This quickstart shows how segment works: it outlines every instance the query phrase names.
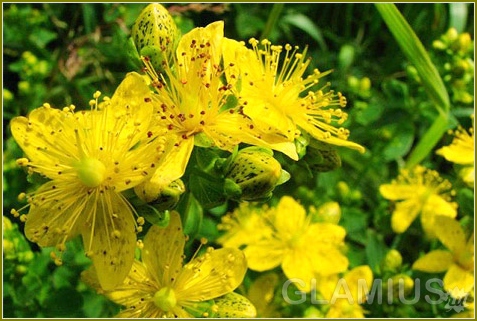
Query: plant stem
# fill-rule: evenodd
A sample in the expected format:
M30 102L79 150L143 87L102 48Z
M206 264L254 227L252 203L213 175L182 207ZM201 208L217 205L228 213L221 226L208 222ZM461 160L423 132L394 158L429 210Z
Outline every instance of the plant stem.
M264 29L260 38L262 40L268 38L270 35L277 22L284 7L284 3L274 3L274 4L270 13Z

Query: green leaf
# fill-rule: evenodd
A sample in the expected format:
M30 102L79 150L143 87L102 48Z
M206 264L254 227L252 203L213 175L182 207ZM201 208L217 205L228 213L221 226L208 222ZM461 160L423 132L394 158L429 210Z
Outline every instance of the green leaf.
M366 243L367 245L365 250L367 258L368 265L370 266L373 271L378 271L380 263L385 255L387 251L386 247L383 240L383 236L379 234L372 230L368 230L366 237Z
M287 23L304 31L313 39L317 42L322 50L326 50L327 46L320 28L307 16L303 14L299 13L295 13L291 14L287 14L280 20L284 23Z
M424 86L430 97L435 103L436 108L442 113L447 113L450 107L449 97L443 82L436 68L430 58L421 42L405 19L394 4L384 3L377 3L375 5L406 57L414 66L417 70Z
M280 18L281 13L284 7L284 3L274 3L271 11L268 17L268 19L264 28L261 35L260 39L264 39L269 38L277 23Z
M223 182L221 183L218 181L212 181L202 176L196 175L191 175L189 182L189 187L191 191L195 197L204 208L212 208L217 206L221 204L226 201L223 186Z
M182 215L183 221L183 225L184 233L192 238L196 236L200 229L202 224L203 218L203 210L201 205L191 193L188 193L186 197L179 203L177 210Z
M411 168L416 165L420 163L422 159L424 159L439 141L448 128L448 117L440 113L432 125L429 129L424 135L409 156L406 163L406 168Z
M50 294L47 299L44 306L47 311L48 317L72 317L77 316L82 307L83 303L83 297L73 288L62 288L57 291Z
M395 160L407 154L412 146L414 139L414 129L412 125L408 123L400 123L394 131L391 141L387 144L382 153L384 159L387 161Z

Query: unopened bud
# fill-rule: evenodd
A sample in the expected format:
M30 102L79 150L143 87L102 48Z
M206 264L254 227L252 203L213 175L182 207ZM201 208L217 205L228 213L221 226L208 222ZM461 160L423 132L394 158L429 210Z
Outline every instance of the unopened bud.
M153 206L160 211L167 210L171 209L175 207L179 201L181 196L185 191L185 186L183 182L179 179L176 180L165 186L162 182L155 180L151 179L136 186L134 190L137 196L142 200L147 203Z
M390 278L384 285L384 289L387 291L388 295L392 295L393 298L396 299L405 297L411 293L412 293L414 286L414 280L406 274L397 274Z
M399 251L395 250L396 249L391 249L386 255L383 260L382 263L382 267L383 271L395 272L396 271L401 267L402 263L402 257Z
M303 159L308 165L311 171L316 172L327 172L341 167L341 160L336 150L332 145L322 142L316 140L312 140L308 146L306 154Z
M272 192L276 186L286 182L290 177L288 173L282 169L280 164L273 156L273 151L264 148L254 147L249 147L240 150L227 169L225 174L226 180L224 188L226 193L230 198L238 200L246 200L248 201L266 199L270 197Z
M322 205L313 213L312 218L313 222L323 222L327 223L338 224L340 220L341 216L341 209L339 203L335 202L327 202Z
M162 70L163 62L167 61L170 63L175 52L179 37L179 32L173 19L166 8L157 3L152 3L143 9L133 25L131 32L131 39L137 51L137 55L148 57L154 67L158 70Z

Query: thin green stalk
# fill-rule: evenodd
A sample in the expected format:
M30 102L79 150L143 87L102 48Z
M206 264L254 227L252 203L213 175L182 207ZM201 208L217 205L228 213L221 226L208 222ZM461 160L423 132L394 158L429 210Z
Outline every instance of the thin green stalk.
M424 47L410 26L394 4L378 3L380 4L374 4L403 52L409 61L416 69L420 77L423 86L439 113L437 117L432 125L420 140L409 156L405 167L410 168L420 163L432 150L446 131L447 127L450 104L449 95L439 74L435 66L430 59Z
M416 165L420 163L422 159L426 157L432 149L438 142L442 136L448 129L448 119L447 115L439 114L437 118L434 121L434 122L421 139L408 157L406 164L406 168L411 168Z
M274 3L274 4L271 11L267 21L264 29L260 38L261 40L265 39L269 37L278 20L279 19L284 7L284 3Z

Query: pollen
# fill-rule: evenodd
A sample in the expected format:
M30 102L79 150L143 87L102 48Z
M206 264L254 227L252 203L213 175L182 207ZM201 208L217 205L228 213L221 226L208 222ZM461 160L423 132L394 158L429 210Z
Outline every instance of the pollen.
M26 158L20 158L16 160L16 164L23 167L23 166L27 166L29 162L30 161Z

